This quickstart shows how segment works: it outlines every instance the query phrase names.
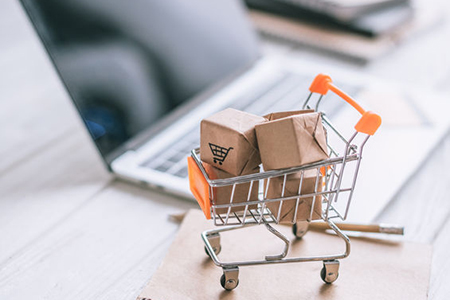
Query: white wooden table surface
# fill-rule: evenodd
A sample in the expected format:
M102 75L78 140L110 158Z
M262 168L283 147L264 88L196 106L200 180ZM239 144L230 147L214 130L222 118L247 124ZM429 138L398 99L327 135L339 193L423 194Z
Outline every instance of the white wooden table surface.
M107 172L23 11L16 0L1 0L0 5L0 277L0 299L134 299L151 276L164 256L179 225L168 220L168 213L180 212L196 206L192 203L115 180ZM430 299L446 299L450 291L446 274L450 271L450 259L447 254L450 246L450 179L448 172L450 165L450 140L448 136L432 154L421 172L417 174L379 217L379 221L404 224L407 229L406 239L433 243L434 250L430 292ZM409 41L396 51L370 64L363 66L321 57L291 46L266 42L265 47L267 52L291 51L301 59L314 59L344 66L412 85L420 85L439 90L450 97L450 59L448 48L450 40L450 26L444 20L432 30Z

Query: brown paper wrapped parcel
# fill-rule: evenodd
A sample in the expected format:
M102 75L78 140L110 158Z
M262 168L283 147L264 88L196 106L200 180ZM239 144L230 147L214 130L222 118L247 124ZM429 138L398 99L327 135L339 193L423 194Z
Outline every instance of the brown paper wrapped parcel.
M230 204L232 191L232 186L225 186L221 187L213 187L212 203L217 205L224 204ZM247 201L250 187L251 183L244 183L236 185L236 187L233 196L233 203L241 203ZM209 178L213 180L218 179L224 179L234 177L233 175L214 167L208 163L202 162L203 166ZM259 182L257 181L253 183L249 201L254 201L258 200L258 194ZM230 212L242 212L245 210L245 206L240 206L236 207L232 207ZM214 211L218 214L223 214L228 212L228 208L219 208ZM259 173L259 165L249 173L250 174ZM256 209L258 205L249 205L247 209Z
M264 116L270 121L255 125L255 127L259 149L264 170L269 170L280 169L299 166L323 160L328 158L326 136L326 132L322 124L321 114L310 110L298 111L275 113Z
M228 108L202 120L201 123L201 131L200 146L201 160L234 176L238 176L252 173L254 169L260 165L261 161L256 138L255 125L264 123L268 121L263 117L257 116L233 109Z
M279 201L266 203L266 206L276 218L280 217L279 222L282 223L292 223L298 221L310 220L311 208L313 203L314 197L308 197L306 198L299 198L297 212L296 220L293 219L295 214L295 208L297 203L297 199L283 201L280 214L279 213L279 208L281 204ZM304 171L300 195L304 195L311 194L322 191L322 175L315 169ZM284 180L284 176L270 178L266 199L273 199L280 198L282 194ZM298 191L301 179L301 173L299 172L287 176L285 187L284 197L299 195ZM312 215L312 220L321 219L322 203L322 196L315 196L314 211ZM267 186L267 179L265 182L265 189Z

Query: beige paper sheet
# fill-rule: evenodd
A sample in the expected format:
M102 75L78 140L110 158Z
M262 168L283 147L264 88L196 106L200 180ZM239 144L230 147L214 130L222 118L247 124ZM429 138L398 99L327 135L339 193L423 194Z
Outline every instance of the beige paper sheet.
M426 299L430 274L431 246L417 243L396 243L387 241L359 238L351 238L352 252L348 258L341 260L339 278L332 284L324 284L320 277L322 262L312 262L240 267L239 285L234 291L225 291L220 284L222 269L215 266L205 253L200 233L204 230L212 227L212 222L206 221L201 211L191 210L184 219L178 234L162 264L137 299L168 300L190 299L194 300L215 299L340 299ZM263 225L220 234L222 251L218 257L223 260L237 260L260 259L269 254L279 254L282 250L284 244L268 232ZM344 243L338 238L328 234L313 232L308 232L303 239L294 241L288 256L313 255L339 253L344 250ZM288 226L279 226L278 229L294 240L293 236Z

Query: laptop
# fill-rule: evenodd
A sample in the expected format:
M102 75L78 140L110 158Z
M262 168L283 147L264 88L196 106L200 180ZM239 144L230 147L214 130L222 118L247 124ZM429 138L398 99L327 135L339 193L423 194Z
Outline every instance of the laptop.
M366 147L349 219L353 221L372 221L420 168L433 148L438 146L448 129L449 121L445 114L450 108L450 104L441 97L428 91L414 90L361 74L284 55L262 55L258 37L241 2L232 0L214 1L198 0L186 2L175 0L170 1L68 0L20 0L31 20L85 125L109 170L120 178L189 199L193 199L188 187L186 156L199 145L199 124L201 119L225 108L230 107L260 115L275 111L299 109L309 93L307 88L317 73L328 73L342 89L359 100L364 108L375 111L383 117L383 125ZM345 102L334 96L327 97L320 107L337 126L350 134L359 117Z

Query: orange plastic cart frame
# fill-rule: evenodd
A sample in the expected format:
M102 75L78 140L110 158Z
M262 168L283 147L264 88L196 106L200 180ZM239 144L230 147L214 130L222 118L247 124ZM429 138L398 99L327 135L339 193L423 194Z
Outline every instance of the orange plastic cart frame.
M330 90L339 96L357 110L362 116L358 122L355 126L355 130L361 133L368 134L373 136L381 124L382 121L380 116L370 111L366 111L351 97L333 84L332 79L328 75L320 74L316 76L309 89L313 93L317 93L322 95L326 95L329 90Z

